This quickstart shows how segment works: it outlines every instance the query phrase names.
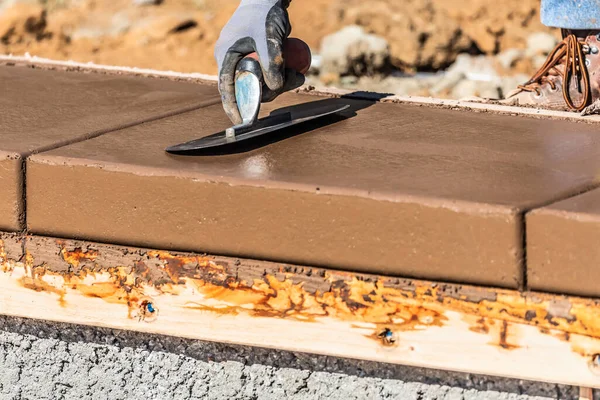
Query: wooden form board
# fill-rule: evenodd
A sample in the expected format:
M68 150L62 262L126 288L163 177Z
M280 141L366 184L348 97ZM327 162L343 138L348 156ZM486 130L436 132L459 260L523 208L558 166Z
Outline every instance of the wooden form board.
M405 280L256 261L173 253L50 238L4 235L0 255L0 314L178 336L190 338L449 370L600 388L600 303L587 299Z
M594 400L594 395L593 390L594 389L590 388L581 387L580 389L579 400Z

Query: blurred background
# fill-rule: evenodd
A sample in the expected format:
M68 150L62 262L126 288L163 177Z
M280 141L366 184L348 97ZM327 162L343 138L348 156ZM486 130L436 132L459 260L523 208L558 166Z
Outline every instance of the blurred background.
M443 98L463 98L471 96L502 98L532 75L559 40L559 32L542 26L539 17L539 0L293 0L290 9L294 37L301 38L310 45L314 57L309 79L311 85L375 91L405 95L431 96ZM0 53L18 55L29 54L53 59L184 72L216 74L217 68L213 56L213 47L221 30L240 0L0 0Z

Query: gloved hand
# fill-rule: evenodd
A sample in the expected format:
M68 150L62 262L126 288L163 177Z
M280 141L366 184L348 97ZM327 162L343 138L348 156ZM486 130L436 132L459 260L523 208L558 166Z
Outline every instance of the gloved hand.
M256 53L262 69L264 81L262 102L268 102L273 100L282 93L299 87L305 82L304 75L296 70L293 65L286 64L286 42L291 30L287 8L291 0L241 0L240 5L223 29L215 47L215 56L219 69L219 88L225 112L234 124L240 124L242 120L236 104L234 83L235 71L238 62L246 56ZM305 43L307 53L310 60L310 51Z

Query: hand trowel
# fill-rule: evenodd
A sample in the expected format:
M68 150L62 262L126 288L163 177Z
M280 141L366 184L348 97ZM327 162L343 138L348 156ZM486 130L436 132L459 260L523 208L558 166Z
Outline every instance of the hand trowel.
M238 109L242 118L242 123L231 127L221 132L205 137L166 148L166 152L182 154L189 152L194 152L204 149L224 146L233 144L302 123L320 118L343 111L350 105L333 104L309 108L304 107L304 111L273 113L265 118L258 120L262 96L263 81L261 68L258 61L250 57L246 57L238 63L235 75L235 95Z

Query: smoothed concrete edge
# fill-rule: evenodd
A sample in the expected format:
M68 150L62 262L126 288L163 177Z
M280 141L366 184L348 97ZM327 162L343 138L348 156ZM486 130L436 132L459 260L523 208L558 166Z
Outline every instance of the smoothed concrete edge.
M16 153L6 152L0 151L0 180L2 184L2 191L1 195L3 204L0 204L0 214L3 218L0 222L0 229L7 231L15 232L22 231L26 227L25 214L25 159Z
M45 165L28 160L28 230L35 234L93 240L137 246L201 252L319 266L339 269L343 268L405 276L517 288L522 284L522 227L520 214L507 207L502 213L483 210L478 213L467 213L428 205L425 213L423 204L381 201L355 196L333 195L227 184L111 171L103 168L57 164ZM424 235L431 240L424 243L414 241L415 236ZM195 207L188 202L190 198L204 207ZM158 218L166 209L172 217ZM497 235L493 244L486 240L492 235ZM488 261L490 265L482 271L482 264ZM440 224L440 218L446 218L444 228ZM272 209L281 209L275 218ZM185 219L177 219L177 215L186 215ZM413 251L415 244L420 251Z

